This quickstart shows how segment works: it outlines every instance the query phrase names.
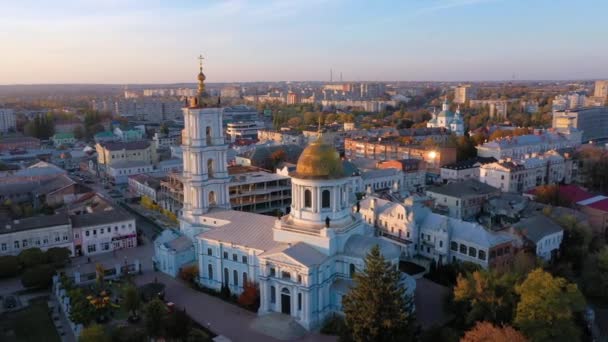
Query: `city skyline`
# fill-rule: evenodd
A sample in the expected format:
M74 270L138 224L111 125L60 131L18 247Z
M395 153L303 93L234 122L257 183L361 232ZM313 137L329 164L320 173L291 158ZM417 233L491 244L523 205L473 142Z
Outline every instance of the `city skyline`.
M344 81L458 81L595 79L608 77L608 46L599 43L606 32L602 24L602 15L608 8L605 2L591 0L574 3L567 1L540 1L534 2L494 0L384 1L372 5L363 1L322 0L264 1L184 1L141 5L134 1L78 1L66 0L47 4L38 0L2 5L0 36L8 49L0 58L0 84L90 83L95 84L163 84L191 82L198 67L197 55L206 55L205 70L209 82L302 81L328 81L331 68L336 82L342 73Z

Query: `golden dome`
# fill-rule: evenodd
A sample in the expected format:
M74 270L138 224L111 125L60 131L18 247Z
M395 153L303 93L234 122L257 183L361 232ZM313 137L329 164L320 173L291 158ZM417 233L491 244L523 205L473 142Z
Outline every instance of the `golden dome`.
M202 82L206 80L206 77L202 71L200 71L197 77L198 81Z
M321 137L304 149L298 160L294 177L305 179L324 179L341 178L345 176L339 154L334 147L324 142L322 136Z

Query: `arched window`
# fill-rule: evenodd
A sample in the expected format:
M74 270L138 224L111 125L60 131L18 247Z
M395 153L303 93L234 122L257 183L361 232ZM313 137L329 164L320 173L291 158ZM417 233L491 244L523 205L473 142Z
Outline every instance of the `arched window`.
M276 290L274 286L271 286L270 289L270 299L271 303L276 303Z
M207 126L206 129L206 144L208 145L212 145L212 144L211 127Z
M227 268L224 268L224 275L223 284L227 286L229 283L229 272Z
M233 284L236 286L238 286L238 273L235 269L233 272Z
M208 159L207 164L207 171L209 179L214 177L214 163L213 159Z
M300 293L298 293L297 302L299 312L300 311L302 310L302 294Z
M285 287L284 287L281 292L282 294L286 294L289 295L290 293L289 289Z
M349 266L349 272L350 278L353 278L356 271L355 265L351 263Z
M330 190L323 190L322 193L322 208L329 208L330 206Z
M307 188L304 192L304 206L305 208L309 208L313 205L310 203L312 202L312 198L311 191L308 189Z
M246 272L243 272L242 275L242 279L244 287L246 284L247 286L248 281L248 277Z
M208 267L208 278L209 280L213 280L213 268L211 264L209 264Z
M208 195L208 204L209 206L213 206L216 205L216 198L215 193L214 191L210 191Z

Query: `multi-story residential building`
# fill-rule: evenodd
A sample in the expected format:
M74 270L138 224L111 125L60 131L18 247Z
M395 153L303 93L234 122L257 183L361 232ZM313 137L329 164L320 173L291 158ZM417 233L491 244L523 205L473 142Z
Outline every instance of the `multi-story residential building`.
M492 118L496 117L499 118L507 118L508 103L515 100L470 100L468 105L472 108L476 108L489 107L489 116Z
M409 144L405 144L400 141L398 137L388 137L374 140L366 137L367 138L345 138L344 143L345 155L346 159L367 158L380 161L388 160L411 159L409 158L424 160L429 171L439 173L441 166L456 162L456 149L452 147L443 147L431 148L419 145Z
M595 82L594 93L594 97L602 98L606 99L608 96L608 80L596 80Z
M586 142L595 140L608 138L608 107L592 107L580 108L562 111L553 111L553 122L552 127L558 129L566 129L570 127L576 128L582 132L582 141Z
M99 165L108 166L112 166L116 163L121 162L143 162L147 164L153 164L157 163L157 158L156 149L152 147L150 143L146 141L135 141L131 142L102 142L96 144L97 160Z
M10 131L14 131L16 128L16 122L15 115L13 109L4 108L0 108L0 132L5 133Z
M225 86L227 87L223 87L220 91L220 96L224 98L240 98L241 94L241 88L238 86Z
M156 98L144 97L146 98L124 99L120 100L104 99L93 100L91 103L91 109L103 112L110 112L115 115L132 118L139 120L156 121L174 120L182 117L182 109L184 102L176 99Z
M426 195L434 200L434 207L438 210L447 213L448 216L460 219L469 219L480 213L486 200L491 197L500 194L500 190L496 188L476 180L471 179L464 181L451 183L439 186L435 186L431 187L426 190Z
M322 100L321 103L324 110L337 109L339 110L351 108L359 108L365 111L370 112L380 112L384 110L388 107L396 107L398 103L392 100L388 101L384 100Z
M13 137L5 137L0 140L0 152L4 152L16 150L31 150L40 149L40 140L36 138L31 137L19 136Z
M17 255L22 251L26 249L35 247L44 250L55 247L66 248L74 255L74 248L72 238L72 226L68 215L63 213L52 215L38 216L1 223L0 228L0 255Z
M408 191L421 191L426 186L426 165L424 161L419 159L405 159L401 160L397 160L381 161L376 164L379 169L394 168L401 171L403 178L401 184L401 189Z
M178 145L181 141L181 132L175 131L170 131L166 134L158 132L155 133L152 140L154 145L156 149L169 147Z
M55 147L65 146L69 146L73 145L76 141L74 134L70 133L55 133L51 139L52 140Z
M483 165L480 168L479 181L490 185L506 192L523 192L534 188L540 185L564 183L570 183L573 163L568 161L557 152L552 151L539 156L528 156L528 158L517 160L503 160Z
M253 107L242 105L235 105L237 106L224 107L221 109L223 114L222 120L224 126L231 122L250 122L259 120L259 114L257 110Z
M455 90L454 103L459 104L464 104L468 101L476 98L477 92L475 88L470 85L461 85L455 88Z
M483 157L492 157L498 160L509 158L516 159L523 159L526 155L537 154L541 154L551 150L555 150L567 148L575 148L581 145L581 132L575 128L570 127L562 129L543 132L537 131L533 134L511 137L497 139L477 146L478 156Z
M492 163L498 161L492 157L476 157L470 159L446 165L442 167L440 172L440 176L443 181L459 181L471 179L479 179L480 170L480 166L485 164Z
M431 139L438 144L442 144L446 143L449 139L451 135L450 129L443 127L427 127L425 128L418 128L400 129L398 132L398 136L402 139L400 140L408 141L415 144L421 143L426 140Z
M292 144L297 145L301 145L305 144L305 138L301 132L290 130L271 130L259 129L257 135L257 139L261 142L272 141L280 145L288 145Z
M256 139L258 135L258 131L265 128L263 122L232 122L227 124L226 134L232 142L236 141L238 139Z
M137 196L145 196L151 199L157 203L159 199L160 185L161 179L151 176L147 174L136 174L128 177L129 191L133 194Z
M586 106L587 98L585 94L576 92L569 92L571 93L556 95L552 102L552 110L557 111L561 111L574 109Z
M515 252L515 237L503 232L495 232L487 230L476 222L468 222L435 213L419 203L412 197L408 198L401 204L370 196L361 201L359 210L365 222L373 226L382 238L395 244L401 248L401 259L408 259L420 256L431 259L443 264L459 261L465 261L475 263L486 269L509 264Z
M177 215L179 215L184 203L184 197L182 177L181 172L169 172L165 178L160 181L160 192L158 196L158 203L163 209L168 210Z

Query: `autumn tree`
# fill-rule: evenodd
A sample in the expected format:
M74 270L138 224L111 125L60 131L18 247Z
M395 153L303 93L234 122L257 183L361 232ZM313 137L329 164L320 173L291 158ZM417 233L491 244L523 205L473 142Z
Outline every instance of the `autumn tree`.
M283 149L279 149L271 153L270 158L271 164L273 168L276 168L279 164L287 159L287 155L285 151Z
M490 342L488 341L497 342L526 342L527 340L524 335L512 327L504 325L502 326L496 326L489 322L477 322L474 328L466 332L464 336L461 338L460 342Z
M351 289L343 298L342 302L348 334L355 341L405 341L412 340L414 328L411 297L406 294L406 290L400 283L400 273L398 269L385 260L381 253L378 245L375 245L366 257L364 270L354 273L354 285Z
M253 311L257 311L259 307L260 303L260 294L259 289L257 284L251 281L244 282L243 290L238 299L238 303L243 306Z
M583 284L586 294L603 299L608 299L608 247L604 245L604 247L589 257L585 263L583 274L584 283Z
M167 309L164 303L159 299L154 299L149 302L145 309L145 324L148 334L153 337L157 337L161 335L164 328L163 323L167 315Z
M489 321L495 323L509 323L512 319L512 314L516 301L516 295L514 291L514 287L517 277L512 274L508 273L499 274L485 270L481 270L465 274L459 274L454 289L454 301L465 303L467 307L466 314L466 322L470 324L476 321Z
M140 306L140 297L138 292L135 286L131 285L127 285L123 291L124 299L123 303L124 307L131 315L133 317L137 316L137 311Z
M540 268L530 272L523 283L515 287L516 293L521 297L516 309L514 323L527 337L534 341L577 341L580 337L580 332L573 320L575 313L582 311L585 305L585 301L576 284L567 282L564 278L554 277Z

